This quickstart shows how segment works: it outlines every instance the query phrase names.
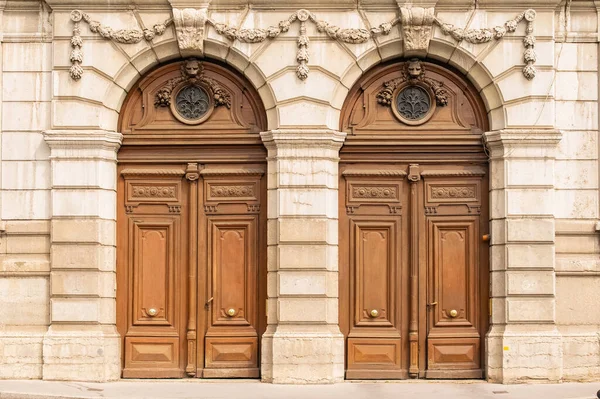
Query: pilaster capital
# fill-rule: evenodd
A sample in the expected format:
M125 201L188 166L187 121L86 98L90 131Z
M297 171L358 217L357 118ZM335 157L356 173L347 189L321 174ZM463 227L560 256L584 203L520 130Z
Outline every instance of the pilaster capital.
M492 158L497 157L519 156L524 154L515 151L521 149L526 150L537 149L536 154L529 151L529 156L542 157L554 157L554 150L562 138L562 131L554 129L537 129L505 129L494 131L486 132L483 136L486 147L490 150Z
M116 153L121 145L123 137L121 133L103 130L47 130L43 132L44 139L51 151L51 158L105 158L116 159Z
M259 133L263 142L268 149L272 148L274 149L281 146L292 146L331 147L340 149L346 137L346 133L341 132L329 129L278 129Z
M284 160L282 159L290 160L303 158L318 159L325 159L336 162L339 161L339 151L346 137L345 133L329 129L278 129L261 133L261 138L268 151L268 160L277 159Z

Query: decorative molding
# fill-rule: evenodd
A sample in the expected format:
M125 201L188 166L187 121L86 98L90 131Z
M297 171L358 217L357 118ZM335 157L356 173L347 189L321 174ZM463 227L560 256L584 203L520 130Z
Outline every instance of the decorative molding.
M121 171L121 175L126 176L145 176L149 175L158 176L183 176L186 172L181 169L124 169Z
M203 48L205 33L205 25L207 18L207 8L186 8L182 9L172 8L173 16L173 20L179 47L183 55L190 53L196 54L200 56L204 55Z
M431 199L448 199L452 198L471 199L476 199L475 187L471 186L462 186L458 187L431 187Z
M355 186L354 186L352 189L352 199L398 199L398 188L388 186L384 187Z
M185 172L185 178L189 181L194 181L198 180L200 175L199 172L199 168L197 163L188 163L188 165Z
M200 174L204 176L216 176L237 175L263 175L264 171L261 169L212 169L204 169L200 171Z
M406 171L398 170L381 170L359 169L350 169L342 172L343 177L344 176L360 177L367 176L371 176L392 177L403 177L407 175Z
M141 42L142 40L151 41L157 36L163 35L167 28L173 21L171 18L161 23L154 25L152 29L125 29L115 30L98 22L93 20L88 14L79 10L72 10L70 17L74 24L73 29L73 35L71 41L71 45L72 49L70 59L72 65L70 69L70 75L72 79L79 80L83 73L83 69L81 65L83 61L83 53L82 49L83 41L80 35L80 29L79 24L82 20L88 24L91 31L99 34L106 39L125 44L132 44Z
M176 198L175 186L132 186L132 198Z
M421 172L421 176L426 177L470 177L483 176L487 173L484 170L478 169L476 170L428 170Z
M254 188L254 184L248 185L210 185L210 194L211 198L226 198L231 197L238 198L255 197Z
M273 27L262 28L240 29L214 20L207 16L207 8L173 8L173 17L160 24L154 25L152 29L128 29L114 30L95 21L87 14L79 10L71 11L71 19L74 23L73 30L70 72L72 79L79 80L84 72L81 66L83 60L82 43L79 26L80 20L88 23L91 31L107 39L126 44L139 42L143 40L152 41L154 37L162 35L170 24L174 24L180 49L184 52L189 51L203 55L203 44L206 22L213 27L217 33L230 39L248 43L258 43L278 37L281 33L288 32L294 22L300 22L297 44L296 60L298 64L296 72L299 79L304 80L308 77L309 70L308 66L309 56L308 50L309 40L306 31L306 23L314 23L318 32L325 33L331 38L341 42L353 44L363 43L379 35L387 35L395 25L401 24L404 38L404 46L407 51L427 51L432 34L433 24L439 25L442 34L451 36L459 42L464 40L476 44L499 40L507 33L515 32L518 25L523 20L527 21L526 35L523 41L525 47L523 75L530 80L535 77L536 71L534 66L536 59L534 30L535 10L529 9L521 13L501 26L478 29L466 29L444 22L434 15L434 7L414 7L409 5L400 7L400 16L369 30L362 28L343 28L318 19L313 13L305 9L299 9Z

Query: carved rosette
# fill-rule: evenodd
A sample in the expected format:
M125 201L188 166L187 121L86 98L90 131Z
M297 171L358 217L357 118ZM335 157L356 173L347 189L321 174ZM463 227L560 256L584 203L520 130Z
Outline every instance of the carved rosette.
M206 76L205 77L203 64L194 58L191 58L181 65L180 76L171 79L158 89L155 95L154 107L170 107L173 114L181 121L188 124L198 124L206 120L210 115L214 107L221 106L225 106L231 108L231 94L215 80ZM187 112L182 110L181 106L183 102L187 103L186 110L190 107L197 106L203 101L201 98L187 100L182 98L190 88L197 88L200 95L205 92L209 96L205 102L204 108L195 112L191 111L190 113L198 117L190 117ZM193 92L188 95L192 96Z
M389 81L383 82L383 88L377 93L376 97L379 104L391 107L394 114L398 119L404 123L411 125L419 125L425 123L433 114L435 110L435 106L446 106L448 103L448 94L442 82L436 80L432 78L425 76L425 69L419 59L413 58L404 64L401 77Z

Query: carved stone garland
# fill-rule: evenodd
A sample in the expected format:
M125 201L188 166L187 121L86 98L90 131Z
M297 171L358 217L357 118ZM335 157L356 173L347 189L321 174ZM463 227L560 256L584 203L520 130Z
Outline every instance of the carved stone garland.
M298 63L297 76L304 81L308 76L309 69L307 65L309 58L308 49L309 39L306 33L306 23L310 21L315 24L318 31L326 33L332 39L346 43L358 44L363 43L376 36L389 34L393 26L401 23L404 36L405 50L426 50L431 36L431 28L434 23L439 26L443 34L452 36L456 40L477 44L501 39L508 32L515 32L518 25L523 19L527 22L526 35L523 41L525 47L523 75L529 80L533 79L537 73L534 64L536 60L534 30L535 10L529 9L521 13L501 26L479 29L465 29L446 23L433 15L434 8L410 7L401 7L399 17L369 30L361 28L341 28L319 19L310 11L303 9L296 11L276 25L265 28L239 29L207 18L205 21L215 28L218 33L230 39L248 43L257 43L272 39L289 30L292 23L299 21L300 25L297 43L298 49L296 57ZM102 37L121 43L137 43L143 40L151 41L155 36L163 34L167 26L173 24L173 19L168 19L164 23L154 25L153 29L114 30L95 21L87 14L75 9L71 14L71 19L74 23L73 34L71 42L72 50L70 59L72 64L70 71L71 77L76 80L80 79L83 73L81 65L83 59L82 40L78 23L82 20L88 23L92 32L99 33ZM194 42L202 41L199 36L204 36L204 27L195 26L195 31ZM204 23L204 14L202 14L200 21Z
M71 45L72 49L70 59L72 65L70 69L70 75L72 79L79 80L83 73L83 68L80 66L83 61L83 54L82 47L83 41L80 35L81 34L79 24L82 20L88 24L92 32L97 33L106 39L126 44L133 44L141 42L142 40L151 41L157 36L163 35L168 26L173 23L173 19L168 19L161 24L155 24L152 29L127 29L115 30L100 23L100 22L92 20L88 14L79 10L72 10L70 17L74 24Z

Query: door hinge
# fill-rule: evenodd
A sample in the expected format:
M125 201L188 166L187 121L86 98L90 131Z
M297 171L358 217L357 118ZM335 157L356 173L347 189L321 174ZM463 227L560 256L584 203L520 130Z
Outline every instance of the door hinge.
M489 303L488 307L489 311L489 317L492 317L492 300L493 299L489 298Z

